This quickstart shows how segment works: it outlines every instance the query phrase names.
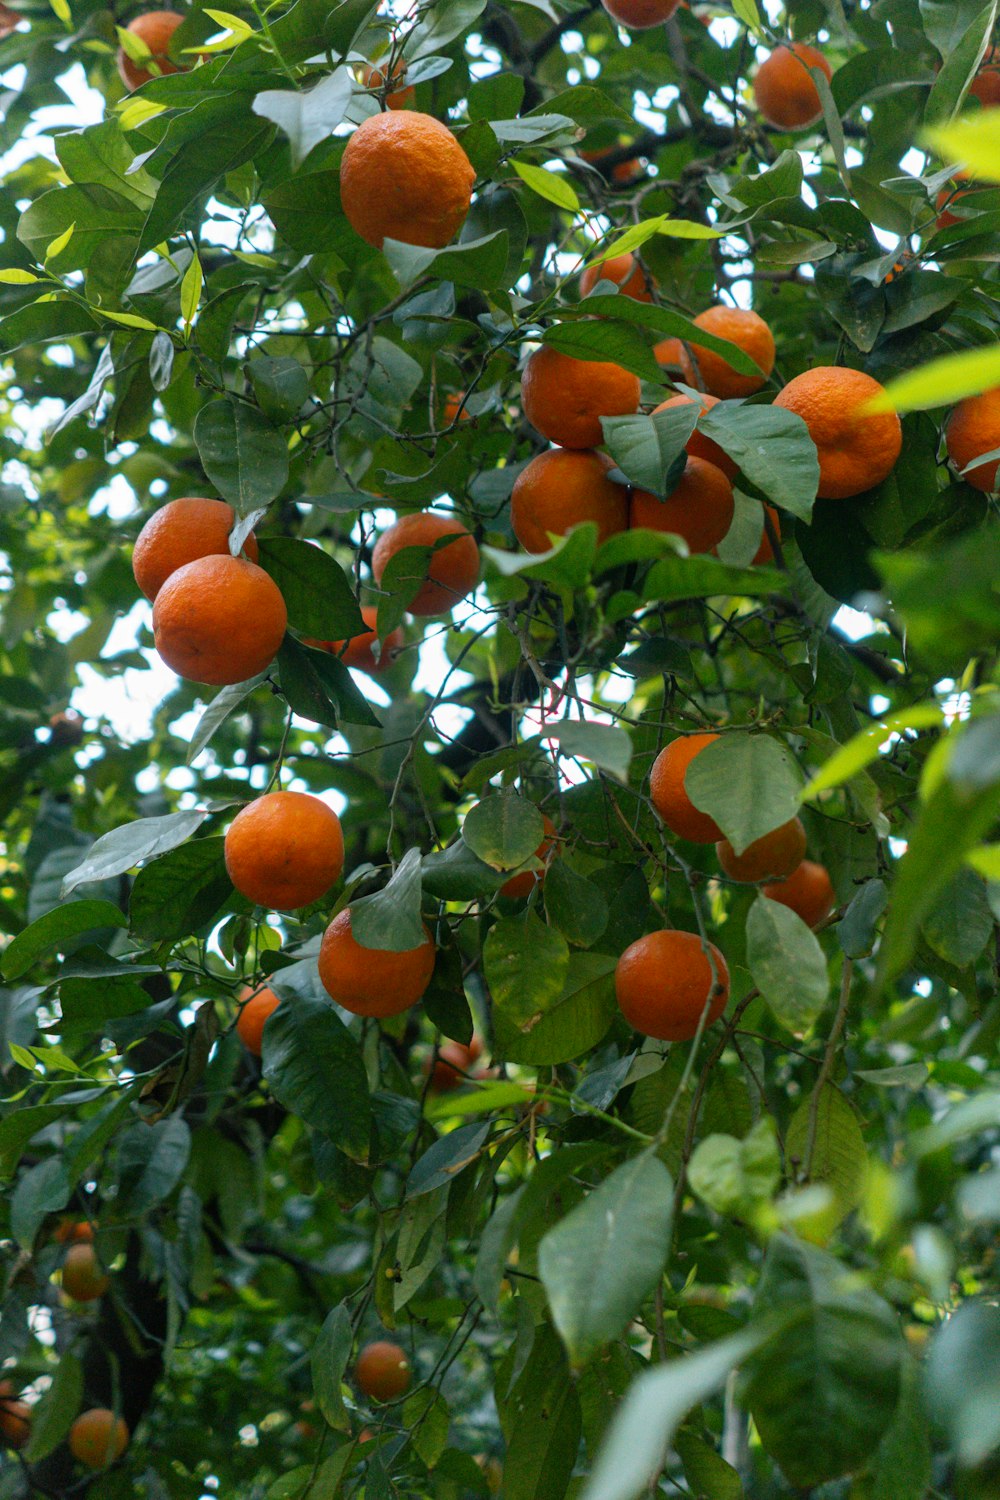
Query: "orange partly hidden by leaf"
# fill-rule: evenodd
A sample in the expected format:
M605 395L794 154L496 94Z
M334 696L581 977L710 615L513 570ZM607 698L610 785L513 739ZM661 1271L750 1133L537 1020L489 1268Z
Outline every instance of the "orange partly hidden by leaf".
M778 46L756 71L753 87L755 100L760 113L768 123L780 129L792 131L803 129L817 122L822 116L822 104L817 86L809 70L817 67L829 82L833 72L823 54L813 47L797 42L790 47Z
M818 495L822 498L848 498L883 483L894 467L902 448L902 427L896 412L870 414L862 411L865 404L884 391L880 383L862 371L841 367L817 366L792 379L779 393L773 404L801 415L817 448L820 468Z
M754 841L740 855L736 854L729 840L723 839L716 844L717 857L724 874L736 881L750 883L784 878L792 874L804 857L806 846L805 832L800 819L795 817Z
M158 509L144 524L133 549L132 566L136 582L148 599L154 600L163 584L181 566L206 556L230 554L229 537L236 519L232 506L220 500L190 497L169 502ZM244 544L243 553L252 562L257 562L258 550L255 536L251 531Z
M480 562L479 548L466 527L454 517L430 512L420 512L402 517L379 536L372 553L372 570L376 585L381 585L384 573L391 560L398 552L415 547L436 547L425 564L421 575L425 580L407 606L410 613L419 617L446 613L470 593L478 581Z
M195 682L219 686L245 681L268 668L282 643L287 625L287 611L280 591L269 575L253 563L226 555L202 557L175 570L158 592L153 609L154 641L161 658L181 677Z
M631 526L678 534L685 540L691 552L697 554L710 553L727 534L734 516L734 497L731 483L723 472L707 460L689 455L681 478L671 494L664 500L643 490L633 490L630 517Z
M421 998L432 976L436 954L430 935L416 948L400 951L367 948L353 937L350 907L345 907L329 924L322 940L318 963L320 979L332 999L343 1008L362 1016L385 1018L402 1013Z
M547 451L534 458L516 478L511 497L511 525L518 542L529 553L544 553L552 546L550 535L563 536L575 525L588 521L597 523L599 543L627 529L629 516L628 490L607 477L614 464L606 455L598 451L560 448Z
M720 737L714 733L701 733L677 737L660 751L652 767L650 778L650 794L654 807L665 824L675 835L690 842L705 844L718 840L722 835L716 821L693 805L685 786L685 776L690 763L710 744Z

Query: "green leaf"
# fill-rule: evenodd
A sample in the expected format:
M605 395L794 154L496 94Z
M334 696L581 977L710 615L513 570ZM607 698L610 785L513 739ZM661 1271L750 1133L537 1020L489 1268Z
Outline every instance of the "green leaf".
M314 1398L326 1421L337 1430L345 1432L350 1431L350 1422L341 1393L341 1385L353 1345L353 1333L347 1304L341 1303L328 1314L313 1345L311 1356L311 1369Z
M685 1478L693 1494L706 1497L710 1500L744 1500L745 1493L738 1472L719 1455L705 1440L689 1430L682 1430L675 1439L674 1446L683 1467Z
M948 126L925 131L926 140L941 156L943 160L963 165L975 179L987 181L1000 181L1000 110L993 109L956 119Z
M563 1500L578 1456L582 1423L579 1397L561 1344L549 1324L536 1330L526 1359L511 1392L504 1421L507 1444L503 1474L504 1500Z
M882 746L894 735L906 730L944 726L944 718L940 704L916 704L887 715L876 724L868 726L839 748L801 791L801 801L814 801L820 794L851 779L878 757Z
M642 414L602 419L605 442L618 467L632 483L651 493L665 497L673 487L668 480L696 425L699 412L697 404L691 403L648 416Z
M769 568L742 569L728 566L710 557L696 556L687 558L665 557L651 568L642 587L645 599L667 601L686 598L705 598L722 595L754 597L787 592L788 581L785 575Z
M994 919L990 906L985 882L966 866L958 872L939 895L934 905L923 920L922 933L929 946L942 958L960 968L972 963L980 956L993 933Z
M931 88L924 110L925 124L931 125L952 120L958 112L985 54L997 17L997 0L990 0L967 26L960 40L947 57Z
M836 929L840 945L845 955L851 958L861 958L871 953L875 945L878 921L886 907L888 895L884 882L878 879L865 881L854 896Z
M504 577L519 576L528 579L537 579L563 589L575 590L586 586L594 567L597 550L597 528L594 522L583 522L573 526L565 536L559 538L548 552L540 554L511 553L487 546L481 548L482 557Z
M539 1247L539 1270L557 1330L564 1341L573 1367L579 1370L609 1341L618 1338L660 1281L666 1265L671 1232L673 1184L669 1172L656 1155L645 1152L622 1165L544 1237Z
M543 840L545 831L542 816L537 807L525 798L512 794L502 793L484 798L471 809L463 822L462 839L477 857L492 868L504 871L515 869L530 859Z
M741 374L760 376L761 372L755 362L737 345L703 330L690 319L669 309L624 296L620 293L610 294L593 292L572 311L580 318L594 314L625 321L653 330L662 337L676 337L716 352ZM663 384L664 378L660 371L658 383ZM565 308L563 316L568 316L571 310ZM617 253L617 245L612 247Z
M561 935L546 927L532 911L521 917L500 919L490 931L483 945L484 975L494 1002L498 1047L505 1052L502 1036L514 1040L530 1034L559 995L566 977L570 951Z
M79 900L58 906L37 919L16 936L2 953L2 969L7 982L18 978L29 970L42 956L70 941L103 928L127 926L126 920L119 907L105 900Z
M544 738L558 742L561 755L586 761L624 782L627 778L633 750L631 738L627 731L619 727L574 720L563 720L558 725L546 726Z
M188 1163L191 1147L191 1135L188 1125L179 1113L150 1125L144 1122L131 1127L122 1137L118 1149L118 1165L120 1201L125 1212L138 1216L166 1200L178 1185Z
M689 1163L688 1176L691 1188L707 1204L719 1214L743 1218L749 1218L757 1205L772 1200L781 1179L781 1163L774 1124L770 1117L764 1115L742 1141L725 1134L711 1134L698 1143Z
M755 983L778 1021L799 1036L807 1031L825 1007L829 986L825 956L815 935L801 918L787 906L768 899L761 894L755 900L747 919L747 961Z
M558 993L542 1002L538 1010L527 1016L512 1003L494 1013L497 1052L508 1061L542 1066L559 1064L584 1055L602 1040L618 1013L613 978L616 959L610 954L587 952L569 953L565 974L560 979ZM542 932L551 934L552 941L559 936L550 929L542 927ZM558 938L561 953L565 948L564 939Z
M204 281L201 264L197 254L193 254L181 282L180 293L180 307L186 330L189 330L195 319Z
M84 1385L83 1369L80 1361L72 1351L68 1349L62 1352L50 1385L32 1409L31 1435L24 1451L25 1461L33 1464L44 1458L62 1442L83 1405Z
M337 729L342 722L379 726L379 721L368 701L360 691L343 662L328 652L304 646L287 634L278 653L281 687L290 707L296 714L313 722Z
M311 89L301 92L290 90L268 90L257 94L252 103L253 112L277 125L289 140L293 167L299 167L315 146L328 138L342 121L353 92L354 81L350 69L342 66L335 69Z
M961 1305L945 1322L939 1325L932 1340L926 1373L927 1407L947 1431L960 1465L970 1468L983 1464L1000 1448L1000 1308L985 1300Z
M510 164L521 179L536 195L560 208L573 213L579 212L580 207L579 199L573 187L564 174L558 174L528 163L512 160Z
M199 411L194 423L194 437L205 473L222 496L242 515L267 506L283 489L288 479L289 463L287 446L280 434L256 408L233 398L223 398L211 402Z
M62 892L64 896L80 885L120 875L142 862L175 848L194 834L208 816L207 811L191 810L152 818L138 819L113 830L95 841L81 862L66 875L62 883Z
M608 904L602 892L588 880L574 871L563 858L552 859L546 874L543 888L546 912L550 921L570 943L587 948L603 934L609 919Z
M906 1359L903 1366L900 1398L890 1426L882 1438L871 1462L868 1481L864 1489L864 1500L924 1500L932 1479L932 1452L928 1412L924 1402L922 1370L913 1359Z
M491 1129L491 1121L460 1127L441 1137L418 1159L408 1177L406 1196L410 1199L433 1191L451 1182L457 1174L478 1157Z
M248 695L266 679L266 673L261 673L247 681L223 687L203 712L191 737L186 757L186 764L190 765L208 744L220 726Z
M713 817L739 856L756 840L794 818L798 810L801 779L794 757L783 743L767 735L738 733L723 735L697 755L685 773L684 786L695 807Z
M289 421L300 412L309 395L309 376L299 361L290 357L257 356L248 362L246 370L259 405L267 418L278 424Z
M285 601L290 626L308 636L323 641L345 640L364 632L366 627L348 578L342 567L318 545L291 537L262 538L258 543L260 565L269 573L279 588Z
M956 403L966 397L980 394L1000 384L1000 348L994 343L979 348L946 355L906 372L887 383L883 392L872 399L866 409L871 412L888 411L906 412L931 409Z
M462 839L445 850L423 856L423 885L428 895L444 900L468 901L495 893L507 878L506 872L494 870L471 851Z
M463 286L490 290L502 284L507 268L509 245L509 231L504 227L474 240L463 240L442 250L423 248L387 238L383 243L383 253L398 280L405 286L427 275Z
M632 323L608 316L598 319L566 320L549 327L543 336L544 344L578 360L615 363L653 384L663 385L664 377L647 341ZM623 304L633 299L621 298Z
M837 1220L842 1219L858 1205L864 1192L867 1158L863 1135L854 1111L836 1086L826 1085L821 1092L815 1112L816 1125L808 1180L826 1184L834 1195ZM785 1137L786 1158L796 1160L805 1167L809 1154L809 1142L812 1129L813 1103L811 1099L802 1103L792 1116Z
M10 1234L26 1250L31 1251L39 1227L48 1214L62 1210L68 1202L72 1186L64 1163L57 1157L49 1157L28 1169L18 1180L10 1201Z
M132 933L147 942L173 941L198 931L211 921L232 894L233 888L224 864L224 839L220 836L193 840L149 863L138 873L132 888L129 905L129 925Z
M762 31L762 26L756 0L733 0L733 9L737 17L754 33L759 37Z
M802 418L778 406L749 406L723 402L698 417L698 429L718 444L738 466L746 478L772 502L807 522L811 516L819 481L819 463L815 445Z
M407 951L418 947L426 941L427 934L421 916L422 885L421 856L417 849L411 848L406 853L387 885L381 891L351 902L351 931L355 939L365 947L395 952Z
M328 1136L340 1149L355 1160L367 1160L371 1127L371 1108L366 1073L359 1047L329 1002L287 992L265 1024L263 1040L263 1073L274 1095L284 1107Z

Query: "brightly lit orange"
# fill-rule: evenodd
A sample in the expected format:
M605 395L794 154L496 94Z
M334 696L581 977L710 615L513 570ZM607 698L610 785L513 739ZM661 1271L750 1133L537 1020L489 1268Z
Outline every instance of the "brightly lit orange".
M390 78L392 84L400 83L399 87L390 89L385 96L385 107L390 110L398 110L410 107L414 101L416 92L415 86L405 84L406 64L404 58L400 57L392 64ZM384 63L363 66L358 72L358 78L363 87L374 90L384 88L386 76Z
M224 847L226 869L236 889L256 905L280 911L296 910L317 900L326 893L342 873L344 859L344 843L340 820L330 807L315 795L294 791L274 791L257 798L238 812L225 836Z
M820 468L818 495L822 498L848 498L881 484L890 474L902 449L902 427L896 412L862 414L861 408L884 390L880 383L864 372L845 367L816 366L791 380L776 397L774 404L801 415L817 448Z
M269 575L253 563L227 555L205 556L176 570L158 592L152 612L155 646L162 659L181 677L195 682L221 686L247 680L268 668L283 641L288 617L281 593Z
M822 864L804 858L786 879L762 885L761 892L765 897L788 907L795 912L809 927L814 928L832 912L836 904L836 895L828 872Z
M434 117L414 111L398 110L377 114L366 119L350 137L342 158L340 172L341 204L350 224L363 239L380 249L385 238L431 248L443 248L453 239L467 216L476 174L466 154L450 131Z
M547 815L543 814L544 836L534 852L534 857L544 863L546 868L540 871L527 870L512 876L500 887L499 894L508 899L527 899L537 884L544 880L550 855L558 843L558 832L555 825Z
M117 64L120 75L129 92L134 91L154 77L185 70L185 64L172 61L169 55L170 46L174 33L186 18L173 10L153 10L134 18L125 29L145 45L156 68L135 62L120 47L117 56Z
M247 986L242 993L242 1002L236 1024L236 1031L247 1050L257 1057L262 1056L262 1042L264 1027L267 1020L280 1004L279 997L266 985L253 992Z
M672 17L680 5L680 0L602 0L602 4L609 15L622 26L630 30L642 30L651 28L664 23Z
M690 344L691 355L696 359L702 380L685 382L701 386L714 397L726 399L746 397L761 389L773 370L776 354L775 341L768 325L755 311L721 305L709 308L695 317L693 324L704 331L734 344L754 361L762 373L752 376L738 373L723 357L694 342ZM681 344L682 366L687 355Z
M642 937L626 948L616 964L615 981L617 1003L629 1025L646 1036L673 1042L690 1040L696 1033L707 1004L710 1000L706 1026L723 1014L729 995L729 973L724 957L714 944L704 945L698 934L665 928Z
M220 500L190 497L167 502L149 518L140 532L133 551L132 566L137 584L148 599L154 600L163 584L181 566L209 555L230 555L229 536L236 519L232 506ZM243 554L252 562L257 562L258 550L255 536L252 531L243 545Z
M83 1303L100 1299L110 1286L110 1278L101 1267L92 1244L85 1242L71 1244L66 1254L62 1269L62 1286L65 1293L75 1301Z
M349 668L362 671L371 676L379 676L391 669L398 653L405 644L405 636L401 627L396 627L387 634L377 659L374 650L378 638L377 629L377 606L361 606L360 612L367 628L349 640L322 641L304 637L307 644L335 655Z
M792 874L804 857L806 846L806 836L801 820L795 817L754 841L740 855L736 854L729 840L723 839L716 844L716 853L723 871L731 880L747 883L754 883L766 880L780 880Z
M404 1395L410 1387L412 1375L411 1367L404 1350L393 1342L382 1340L367 1344L360 1352L354 1368L354 1379L360 1390L371 1399L381 1402L392 1401Z
M106 1408L94 1408L82 1413L73 1423L68 1434L68 1443L73 1456L87 1467L95 1470L103 1468L119 1459L127 1448L130 1435L125 1421Z
M948 455L956 470L961 471L979 456L1000 449L1000 386L978 395L966 398L953 409L945 426L945 436ZM965 482L981 492L989 493L996 490L1000 460L995 459L977 466L961 476Z
M522 373L521 392L525 416L540 433L554 443L566 448L595 448L604 441L600 418L634 414L639 408L641 388L637 377L617 364L576 359L544 345L531 355Z
M823 54L806 44L798 42L789 47L779 45L756 71L753 87L757 108L768 123L780 129L792 131L803 129L817 122L822 116L822 104L817 86L809 70L813 68L819 69L829 82L833 72Z
M415 547L432 547L444 538L455 538L438 547L424 564L415 564L425 580L407 606L410 613L419 616L429 616L447 613L473 590L478 580L480 565L479 549L470 532L456 517L430 512L419 512L402 517L379 536L372 553L372 570L376 585L380 585L389 562L398 552Z
M418 947L401 951L368 948L357 942L351 930L351 907L345 907L329 924L322 940L318 963L321 982L336 1003L355 1014L371 1017L385 1018L399 1014L417 1002L429 984L435 964L435 948L429 933Z
M31 1432L32 1409L29 1404L15 1397L13 1384L6 1380L0 1383L0 1435L3 1441L3 1446L17 1450L25 1446L30 1438Z
M714 819L694 806L686 789L685 778L688 767L699 753L720 737L714 733L697 733L676 738L662 749L654 762L650 776L650 794L654 807L665 824L675 835L690 842L704 844L717 841L723 835Z
M596 522L599 542L627 529L629 522L628 490L607 477L614 464L606 455L596 450L559 448L547 451L534 458L516 478L511 497L511 525L518 542L529 553L544 553L552 546L551 536L562 536L580 522Z
M599 263L585 266L580 278L580 297L586 297L599 281L611 281L618 287L621 294L643 302L652 302L652 294L648 281L642 267L633 254L627 253L610 257Z
M727 534L734 516L734 498L732 485L724 473L707 460L689 455L682 476L671 494L665 500L642 490L633 490L630 511L630 527L675 533L685 540L692 554L710 553Z
M731 482L738 474L738 466L718 444L695 428L685 447L688 454L708 461L721 471ZM691 404L692 397L679 392L654 408L653 414L687 404ZM700 396L700 408L702 415L718 404L719 397L706 393Z

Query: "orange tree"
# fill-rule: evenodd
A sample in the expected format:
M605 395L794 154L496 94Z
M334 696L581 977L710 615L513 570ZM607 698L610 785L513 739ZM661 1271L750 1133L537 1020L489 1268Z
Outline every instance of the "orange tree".
M1000 808L997 270L996 0L799 0L625 4L278 0L144 16L89 0L17 0L0 8L4 75L0 293L3 609L0 739L2 846L0 1496L275 1500L405 1497L624 1500L657 1495L987 1500L1000 1486L998 819Z

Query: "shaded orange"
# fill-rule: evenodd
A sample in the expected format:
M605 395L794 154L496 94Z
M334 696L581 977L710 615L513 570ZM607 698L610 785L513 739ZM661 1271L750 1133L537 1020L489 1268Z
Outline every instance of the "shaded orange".
M133 550L132 567L137 584L148 599L155 600L161 586L179 567L208 555L230 555L229 536L237 517L231 505L219 500L189 497L167 502L148 519L139 534ZM252 531L243 546L243 554L253 562L257 561L258 551L256 539Z
M392 66L390 77L392 83L401 82L402 86L385 94L385 104L388 110L404 109L411 106L415 98L416 90L415 86L402 83L406 73L406 62L400 56ZM358 80L366 89L381 89L387 81L384 66L374 64L365 66L358 70Z
M641 392L639 378L616 364L575 359L549 346L542 346L529 358L522 374L521 393L525 416L542 435L560 446L574 449L598 447L603 441L600 417L633 414L638 410Z
M614 465L606 455L598 451L560 448L544 452L533 459L517 477L511 494L511 525L518 542L529 553L543 553L551 548L550 534L563 537L574 525L589 521L597 524L599 543L627 529L629 522L628 490L607 477Z
M580 295L585 298L599 281L610 281L619 287L621 294L643 302L652 302L652 292L642 267L632 254L626 253L610 257L599 263L586 266L580 276Z
M707 1003L711 997L706 1026L723 1014L729 995L729 973L724 957L714 944L707 944L715 964L715 971L697 933L666 929L645 935L627 947L619 959L615 971L616 998L623 1015L633 1029L656 1039L674 1042L693 1039Z
M656 343L653 348L654 357L661 366L679 368L683 382L699 389L701 383L684 342L677 337L670 337Z
M281 1002L269 987L265 986L252 993L247 987L243 992L244 1000L241 1005L236 1025L236 1031L248 1051L258 1058L262 1055L262 1040L265 1023Z
M730 842L725 838L716 843L716 852L723 872L733 880L748 883L785 878L793 872L802 861L806 848L805 832L800 818L795 817L751 843L740 855L736 854Z
M738 474L738 466L718 444L704 435L696 427L686 445L686 450L689 455L706 460L720 470L731 482ZM654 408L653 414L692 402L692 397L679 393ZM718 403L719 397L705 393L700 398L700 410L703 415ZM675 339L676 344L680 345L680 341Z
M126 29L146 46L159 71L155 73L147 67L135 62L120 47L117 56L117 65L122 80L129 92L133 92L154 77L186 70L185 64L171 61L169 50L172 37L185 18L182 14L169 10L154 10L138 16L129 23Z
M862 371L841 367L817 366L792 379L779 393L774 404L801 415L818 450L820 473L818 495L822 498L849 498L883 482L894 466L902 448L902 428L896 412L861 415L860 408L884 390L880 383Z
M451 1091L463 1084L472 1065L482 1054L482 1043L475 1034L468 1045L453 1041L445 1043L438 1050L436 1060L428 1059L423 1070L430 1076L429 1088L432 1093L442 1093Z
M978 71L969 88L969 93L977 98L985 109L1000 106L1000 47L990 47L987 51Z
M429 983L434 969L436 951L429 934L418 947L400 952L365 947L354 938L351 928L351 908L346 906L330 923L323 936L318 963L321 983L336 1003L355 1014L384 1019L400 1013L420 1000Z
M110 1278L100 1266L93 1246L89 1242L73 1243L65 1255L62 1271L62 1285L64 1292L74 1300L83 1303L97 1300L102 1297L110 1285Z
M0 1434L6 1447L17 1450L25 1446L30 1439L31 1433L32 1407L27 1403L14 1397L14 1388L10 1381L0 1381Z
M268 668L282 643L287 625L286 607L280 591L269 575L253 563L226 555L205 556L176 570L158 592L153 609L154 645L165 663L184 679L220 686L245 681Z
M383 1402L395 1400L406 1393L410 1386L412 1377L411 1367L404 1350L396 1344L389 1341L381 1340L367 1344L360 1352L354 1368L354 1379L360 1390L371 1399Z
M88 1221L79 1221L69 1218L63 1218L52 1235L53 1239L56 1243L92 1242L94 1237L94 1228Z
M442 248L450 242L464 221L470 205L475 172L462 147L444 125L429 115L413 111L390 111L367 118L350 137L340 164L341 205L352 227L364 240L380 249L385 238L431 248Z
M714 733L700 733L675 738L660 751L652 767L650 778L650 794L654 807L665 824L675 835L693 843L707 844L720 839L721 831L714 819L694 806L685 788L685 778L688 767L700 752L720 737Z
M774 561L774 551L765 525L762 535L760 544L752 560L752 565L765 565ZM765 509L773 527L776 537L780 543L781 537L780 517L777 510L773 507L768 505Z
M763 885L760 890L765 897L786 906L795 912L810 928L814 928L833 912L836 902L836 895L828 872L822 864L804 858L790 875L783 880Z
M966 398L953 409L945 425L945 436L948 455L955 468L960 471L979 456L1000 448L1000 386L978 395ZM972 487L985 493L996 490L1000 460L991 460L972 469L961 477Z
M390 559L406 548L432 546L444 537L455 537L432 553L422 575L426 580L406 607L412 615L425 616L446 613L472 591L478 581L480 562L479 550L475 540L464 525L454 517L430 512L420 512L402 517L379 536L372 553L372 569L375 582L379 586Z
M321 641L310 638L304 638L307 644L335 655L347 666L376 677L390 670L394 664L396 654L402 649L405 643L405 636L401 627L396 627L386 636L377 660L373 650L378 639L377 628L377 606L361 606L360 613L368 628L349 640Z
M671 18L679 7L680 0L602 0L602 4L609 15L621 25L631 30L649 29L665 22Z
M463 404L465 392L452 392L446 396L442 410L442 418L444 426L451 426L456 420L463 421L471 420L472 414Z
M743 398L761 389L773 370L776 352L774 338L768 325L758 314L750 310L725 306L720 304L705 310L693 320L696 327L735 344L757 364L762 373L758 376L741 375L721 356L695 343L690 344L691 354L696 358L705 390L718 398Z
M803 43L793 43L791 47L778 46L758 69L754 79L753 88L757 108L768 123L778 128L791 131L803 129L817 122L822 116L822 105L818 89L809 69L818 68L829 82L832 76L830 65L821 52Z
M125 1421L106 1408L93 1408L77 1417L69 1430L68 1443L73 1456L90 1469L100 1469L120 1458L127 1448L130 1435Z
M499 894L508 899L526 899L538 883L544 881L546 870L538 871L529 870L513 875L499 889ZM545 834L533 856L547 864L552 852L558 841L558 832L555 825L547 815L542 814Z
M630 511L630 527L676 533L685 540L692 554L710 553L726 535L732 523L735 505L732 485L724 473L707 460L689 455L680 481L666 500L641 490L633 490Z
M227 872L237 890L256 905L277 910L294 910L320 899L341 875L344 859L344 840L338 816L320 798L304 792L278 791L263 795L244 807L235 817L225 837L224 850Z

